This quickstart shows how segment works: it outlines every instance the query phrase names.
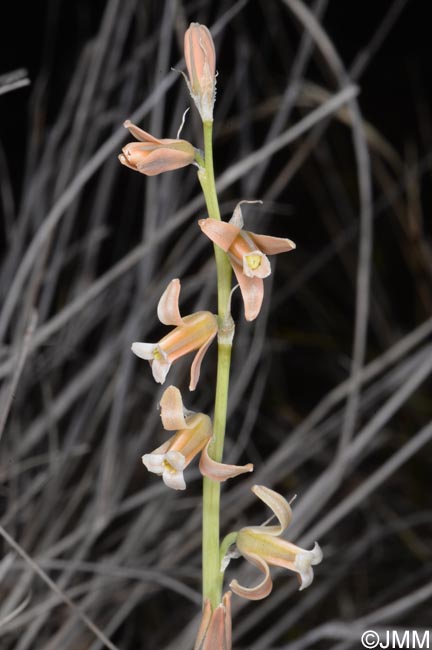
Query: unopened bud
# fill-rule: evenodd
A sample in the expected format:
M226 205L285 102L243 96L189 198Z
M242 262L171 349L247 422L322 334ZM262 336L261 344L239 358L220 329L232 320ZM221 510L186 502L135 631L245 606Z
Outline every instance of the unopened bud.
M204 122L213 121L213 108L215 100L216 86L216 60L214 43L211 35L209 29L205 26L198 23L192 23L185 34L184 41L184 53L189 79L186 78L190 93Z

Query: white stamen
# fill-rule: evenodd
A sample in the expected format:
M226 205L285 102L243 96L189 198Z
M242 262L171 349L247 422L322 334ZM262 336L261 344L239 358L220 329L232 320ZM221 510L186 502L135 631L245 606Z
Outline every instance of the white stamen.
M179 128L177 134L176 138L179 139L180 137L180 135L185 123L186 115L190 109L190 107L188 107L184 112L183 114L181 123Z

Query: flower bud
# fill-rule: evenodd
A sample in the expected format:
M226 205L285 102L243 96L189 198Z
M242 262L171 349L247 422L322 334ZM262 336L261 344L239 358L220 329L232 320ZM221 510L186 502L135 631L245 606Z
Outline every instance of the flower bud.
M186 80L191 96L195 103L201 116L203 122L213 121L213 108L215 100L216 86L216 77L215 66L216 62L215 49L212 37L208 28L198 23L192 23L185 34L184 41L184 53L189 79Z
M204 604L202 618L195 645L194 650L232 650L232 628L231 605L231 592L227 591L224 595L221 603L214 610L207 598Z

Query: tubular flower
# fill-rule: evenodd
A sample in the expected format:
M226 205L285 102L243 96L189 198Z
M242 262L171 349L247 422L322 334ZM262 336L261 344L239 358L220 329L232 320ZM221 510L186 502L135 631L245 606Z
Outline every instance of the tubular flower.
M194 650L231 650L232 646L231 592L227 591L224 595L221 603L212 611L211 605L208 599L205 600L201 622Z
M212 433L211 419L203 413L186 412L183 407L181 395L177 388L171 386L164 393L161 400L161 417L164 428L170 430L179 429L171 438L151 453L143 455L142 460L148 470L160 476L168 487L178 490L185 490L186 484L182 472L211 439Z
M210 239L227 253L241 290L245 309L246 320L251 321L258 316L264 296L264 290L263 279L271 274L271 269L269 261L266 255L276 254L289 251L295 248L295 243L288 239L256 234L243 230L244 223L240 206L242 201L236 207L232 217L229 222L225 222L212 219L203 219L198 222L202 230Z
M221 482L238 475L253 470L253 464L242 466L223 464L210 459L208 455L208 448L212 440L212 426L210 418L202 413L195 413L185 409L179 389L171 385L165 391L160 402L162 423L165 430L177 432L170 439L150 454L145 454L142 458L144 464L149 471L160 475L167 486L174 489L183 490L186 486L183 475L183 471L195 457L202 451L200 466L201 473L215 481Z
M216 86L216 77L215 66L216 62L215 49L212 37L207 27L198 23L192 23L184 35L184 54L189 78L185 77L191 96L201 116L203 122L209 121L213 121L213 108L215 100Z
M291 522L292 512L288 503L282 496L265 486L255 485L252 490L265 504L269 506L280 523L272 526L266 525L247 527L239 531L236 542L237 548L241 555L260 570L264 574L264 578L255 588L247 588L242 586L234 579L229 586L235 594L251 600L258 600L266 597L272 591L272 581L270 575L269 565L283 567L298 573L301 591L309 586L313 580L313 571L312 566L320 563L322 559L322 552L317 542L311 551L305 550L285 540L278 538Z
M197 350L191 366L190 384L189 389L195 390L199 378L202 359L218 331L218 324L215 316L207 311L201 311L184 317L180 315L178 303L180 290L180 283L179 279L174 279L170 283L160 299L157 311L159 320L166 325L172 325L176 327L156 344L136 342L132 343L132 351L139 357L149 361L152 369L153 376L156 382L163 384L170 367L175 360L188 353Z
M146 175L151 176L181 168L195 162L195 149L192 144L184 140L174 139L158 139L133 124L128 120L123 123L129 131L139 142L128 143L122 150L122 154L119 155L119 159L122 164L130 168Z

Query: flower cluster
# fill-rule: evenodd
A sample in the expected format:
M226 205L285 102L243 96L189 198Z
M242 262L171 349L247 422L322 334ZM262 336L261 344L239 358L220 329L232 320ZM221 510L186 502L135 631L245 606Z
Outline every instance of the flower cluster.
M212 161L206 162L211 153L207 148L204 155L189 142L179 139L158 139L126 120L124 124L136 141L126 145L119 157L121 163L131 169L150 176L192 165L199 166L199 177L206 199L210 217L197 221L201 231L220 249L216 256L224 265L225 296L230 290L231 266L240 288L246 321L253 321L259 316L264 297L264 279L272 273L268 256L293 250L296 246L290 239L258 234L245 230L241 205L251 201L239 201L229 221L221 221L217 210L213 211L215 191ZM240 554L265 575L256 587L243 587L235 578L222 598L220 588L216 598L211 584L212 598L205 597L200 628L194 650L231 650L231 593L252 600L260 600L272 591L271 566L285 567L297 574L301 590L310 585L313 579L313 566L321 563L322 553L317 543L312 550L305 550L281 538L292 517L290 505L283 496L265 486L257 485L252 488L255 495L271 508L278 521L277 525L246 526L234 534L237 558ZM229 363L225 366L224 384L220 381L218 365L218 390L225 404L222 417L215 406L214 426L208 415L185 409L180 391L173 385L164 390L160 403L160 412L163 428L173 434L152 452L143 455L142 460L148 471L160 476L167 487L177 490L185 490L184 470L199 455L199 471L213 485L253 470L253 464L239 466L221 463L227 404ZM218 335L220 357L223 349L231 346L232 336L226 337L226 323L232 323L229 304L218 316L206 310L182 316L179 309L180 279L172 279L158 302L157 314L161 323L173 328L156 343L134 342L131 347L134 354L149 362L154 380L163 385L172 364L184 356L194 352L190 370L189 391L195 391L199 380L202 361L211 343ZM184 50L187 72L186 83L206 130L211 129L216 88L216 61L214 44L208 27L193 22L185 33ZM221 570L217 563L213 582L221 581L227 562L224 558ZM218 497L207 502L210 511L220 501ZM213 542L212 551L218 547Z
M179 297L181 285L179 279L173 279L169 284L158 303L157 314L161 323L176 327L156 344L138 342L132 343L132 351L139 357L149 361L152 369L153 376L156 382L163 384L172 363L179 358L193 351L197 351L191 366L190 387L191 392L195 389L199 379L202 360L208 348L218 332L218 325L216 317L208 311L202 311L182 317L179 310Z
M160 476L168 487L178 490L183 490L187 487L182 472L201 451L201 457L199 465L201 473L214 481L221 482L240 474L253 471L253 465L249 464L242 466L231 465L217 462L209 456L208 450L212 440L212 424L210 419L207 415L186 410L183 405L181 394L178 388L170 386L165 391L160 402L162 424L166 431L177 431L174 435L152 452L142 457L143 463L149 471Z
M179 169L195 162L196 150L189 142L178 139L158 139L126 120L123 124L138 141L126 145L119 156L120 162L127 167L149 176L157 175L161 173Z
M217 221L213 219L203 219L198 222L201 229L211 240L227 253L241 290L244 303L245 315L246 320L251 321L257 317L260 311L264 295L263 279L271 274L270 262L266 256L289 251L295 249L295 244L289 239L260 235L243 230L244 223L240 205L247 201L241 201L237 205L229 222Z
M257 485L251 488L255 495L263 501L273 512L279 523L278 525L266 525L246 527L239 531L236 541L236 545L239 552L243 557L259 569L264 575L263 581L253 588L242 587L235 579L229 584L232 591L238 595L251 600L258 600L267 597L272 589L272 583L269 566L279 566L295 572L298 576L301 591L312 583L313 577L312 566L320 563L322 559L322 552L317 542L311 551L305 550L285 540L280 539L280 535L287 529L292 517L292 513L289 503L279 494L265 486Z

